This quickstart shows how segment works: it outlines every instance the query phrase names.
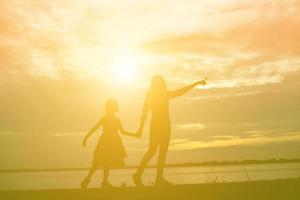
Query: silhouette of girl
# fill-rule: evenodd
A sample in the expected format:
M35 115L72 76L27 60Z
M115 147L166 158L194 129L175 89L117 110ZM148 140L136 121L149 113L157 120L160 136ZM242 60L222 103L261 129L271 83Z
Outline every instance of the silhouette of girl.
M103 178L102 187L109 187L112 185L108 182L109 172L110 168L123 167L125 164L123 159L126 157L126 152L119 133L120 132L125 135L130 136L136 136L136 134L125 131L122 126L120 119L115 115L118 110L118 104L114 99L110 99L106 101L105 108L106 114L100 120L88 133L85 137L83 141L83 145L85 148L87 140L98 128L103 127L103 133L100 138L94 152L94 157L92 165L87 176L83 180L81 184L81 188L86 188L88 185L92 176L100 165L103 167Z
M149 161L155 154L158 149L159 151L157 166L157 172L155 184L158 185L172 184L166 180L163 176L163 172L170 139L171 130L170 126L169 109L169 103L170 99L180 96L184 94L193 88L198 85L206 85L206 79L196 82L195 83L175 91L168 91L166 83L162 76L154 76L152 80L152 85L146 96L142 113L140 127L138 133L141 137L144 128L144 124L147 118L149 111L151 112L152 116L150 127L150 140L148 149L141 162L137 170L132 177L134 182L138 187L143 185L141 177Z

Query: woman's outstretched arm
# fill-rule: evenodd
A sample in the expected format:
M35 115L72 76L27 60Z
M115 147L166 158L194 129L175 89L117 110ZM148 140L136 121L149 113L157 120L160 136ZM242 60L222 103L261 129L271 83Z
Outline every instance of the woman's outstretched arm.
M103 118L101 118L99 122L92 128L90 129L86 136L85 136L82 144L84 148L86 145L86 143L89 137L102 125Z
M169 91L169 98L173 98L184 95L186 93L198 85L203 85L203 86L207 84L206 80L208 79L206 78L200 81L198 81L192 84L177 90L171 91Z

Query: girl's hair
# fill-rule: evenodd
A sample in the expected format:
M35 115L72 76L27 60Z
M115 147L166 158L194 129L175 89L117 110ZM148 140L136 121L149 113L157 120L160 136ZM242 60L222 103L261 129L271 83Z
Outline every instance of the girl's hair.
M119 111L119 109L118 102L114 99L107 99L105 105L105 110L106 114L113 114Z
M150 89L151 93L159 93L167 91L167 85L163 77L159 75L157 75L152 78L151 87Z

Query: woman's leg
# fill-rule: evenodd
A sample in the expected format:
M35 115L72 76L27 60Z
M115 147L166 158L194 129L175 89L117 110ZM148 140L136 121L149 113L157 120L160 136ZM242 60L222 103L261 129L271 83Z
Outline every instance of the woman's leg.
M164 143L159 146L159 150L157 166L157 173L156 180L162 180L163 178L164 168L165 166L165 162L168 150L169 142L168 143Z
M159 147L159 151L157 165L157 172L156 181L158 182L164 180L163 176L164 172L166 158L168 151L168 149L170 141L170 132L169 128L168 128L165 133L165 138L162 139L160 144Z
M149 147L140 164L135 174L141 176L143 174L144 170L147 166L147 165L150 160L155 154L157 150L158 146L159 145L155 142L150 142L150 143Z
M150 160L154 155L156 153L158 146L158 144L156 140L150 139L150 142L149 147L146 153L141 161L141 162L137 170L133 175L133 179L135 183L137 186L141 186L143 185L141 179L141 177L144 171L147 166L147 165Z
M103 170L103 183L108 183L109 172L109 168L108 167L104 167Z

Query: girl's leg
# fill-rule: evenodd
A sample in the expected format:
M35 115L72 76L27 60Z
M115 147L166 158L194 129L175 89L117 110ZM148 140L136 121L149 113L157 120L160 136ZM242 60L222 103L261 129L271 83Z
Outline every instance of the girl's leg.
M93 175L96 171L98 167L96 165L92 165L92 167L90 169L88 174L86 178L90 180Z
M103 170L103 177L102 188L110 188L113 186L108 182L109 172L110 171L108 167L104 167Z
M93 164L90 169L87 176L84 178L81 184L81 188L85 188L87 187L89 183L91 178L97 169L97 165Z

